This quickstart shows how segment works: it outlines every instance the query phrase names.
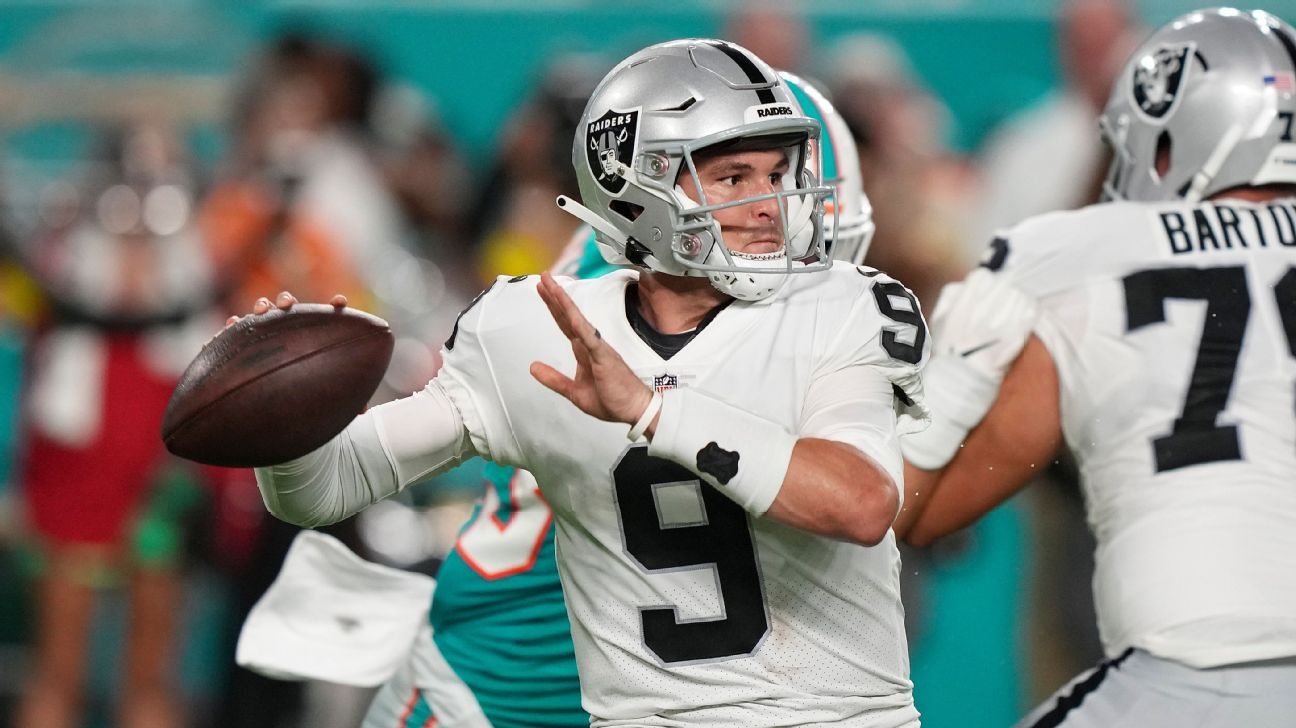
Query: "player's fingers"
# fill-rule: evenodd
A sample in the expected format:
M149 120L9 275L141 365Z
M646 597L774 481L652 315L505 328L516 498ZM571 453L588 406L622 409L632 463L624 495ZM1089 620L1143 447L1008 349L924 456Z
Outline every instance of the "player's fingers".
M537 361L531 364L529 368L531 375L544 386L570 400L571 398L570 392L574 384L572 380L548 365Z
M546 275L542 275L540 283L537 290L542 300L550 311L551 315L565 336L573 341L577 338L566 310L562 305L560 300L555 294L555 288L561 294L561 287Z
M591 369L592 355L588 348L583 344L579 338L571 340L573 354L576 360L578 373L582 368L587 369Z
M287 310L297 303L297 299L289 291L282 291L277 297L275 303L276 307L283 310Z
M578 307L562 287L547 273L542 273L541 284L546 285L547 289L566 318L570 329L569 337L574 337L582 342L592 355L597 353L602 347L601 337L593 326L584 316Z
M330 300L330 304L334 307L339 309L344 308L348 305L348 300L346 296L340 293L334 295Z
M226 319L225 324L225 329L237 323L240 317L236 316L237 315L232 315Z
M273 304L268 297L259 297L254 303L252 310L252 314L263 314L269 311Z

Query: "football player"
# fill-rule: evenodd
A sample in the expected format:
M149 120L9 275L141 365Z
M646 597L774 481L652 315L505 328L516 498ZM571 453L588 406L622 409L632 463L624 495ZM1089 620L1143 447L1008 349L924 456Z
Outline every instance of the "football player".
M381 688L366 717L365 728L404 728L425 723L429 716L437 716L439 727L457 728L487 719L494 728L527 728L588 725L588 716L581 708L575 656L554 555L552 511L540 495L533 475L524 471L491 463L486 467L487 490L440 569L430 614L434 642L421 648L441 653L412 655L410 664ZM821 123L821 137L812 144L811 169L836 191L826 204L824 223L825 246L832 258L857 264L862 260L873 233L870 204L863 194L856 150L844 120L817 88L788 72L779 72L802 112ZM554 269L577 278L595 278L622 268L606 262L593 230L583 225ZM468 690L449 691L433 687L460 680Z
M1115 86L1099 125L1114 154L1103 204L1029 219L995 240L981 268L943 293L932 319L937 350L926 381L933 409L946 415L904 444L910 504L895 529L920 545L966 525L1016 492L1067 443L1079 462L1089 519L1097 541L1094 595L1107 661L1064 688L1024 720L1023 726L1287 726L1296 714L1296 415L1296 145L1291 142L1296 107L1296 32L1270 13L1215 9L1189 13L1156 32L1135 52Z
M823 246L822 202L831 192L808 171L807 152L820 130L770 68L746 50L721 41L689 40L651 46L618 65L592 94L572 151L584 204L561 197L560 204L591 225L617 256L637 268L588 281L558 282L548 276L501 279L463 314L443 353L446 365L426 389L404 400L372 409L325 447L297 461L257 471L269 510L302 526L334 521L473 454L531 471L555 518L557 563L567 601L586 708L597 725L799 724L918 725L909 680L891 522L899 504L899 432L926 419L919 374L928 346L925 325L913 296L898 283L871 269L831 266Z

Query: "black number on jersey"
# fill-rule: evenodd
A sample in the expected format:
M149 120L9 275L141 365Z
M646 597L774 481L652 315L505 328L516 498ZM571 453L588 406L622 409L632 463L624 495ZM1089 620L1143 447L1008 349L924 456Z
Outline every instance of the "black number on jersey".
M747 513L678 463L649 456L645 446L629 448L613 469L614 488L627 552L649 573L709 566L714 570L725 618L681 622L674 607L641 608L640 613L644 644L665 664L717 659L752 654L769 630L763 591ZM656 489L669 485L687 487L689 483L701 494L700 522L678 525L664 524L657 506Z
M1218 417L1226 406L1235 376L1251 305L1245 266L1210 268L1172 268L1147 270L1129 275L1124 280L1127 316L1127 331L1132 332L1144 326L1165 321L1165 300L1170 299L1206 300L1207 304L1205 322L1181 416L1174 421L1170 434L1152 440L1158 472L1204 463L1241 459L1241 449L1237 426L1216 424ZM1296 268L1290 268L1275 287L1277 306L1292 355L1296 357Z
M1288 344L1289 350L1293 357L1296 357L1296 267L1291 267L1274 287L1280 317Z
M1285 142L1291 142L1293 139L1292 133L1293 119L1293 112L1278 112L1278 118L1284 124L1280 136L1280 141Z
M905 343L899 340L896 331L883 330L881 343L889 355L896 359L916 365L921 359L924 345L927 334L926 327L917 302L913 295L898 281L876 282L872 288L872 293L882 314L898 323L904 324L913 329L912 336L905 336L912 339L912 343ZM908 301L909 309L897 308L893 302L891 297Z
M999 271L1003 266L1007 259L1009 252L1009 244L1007 239L1002 237L995 237L990 244L990 249L984 260L980 263L980 267L984 267L993 272Z

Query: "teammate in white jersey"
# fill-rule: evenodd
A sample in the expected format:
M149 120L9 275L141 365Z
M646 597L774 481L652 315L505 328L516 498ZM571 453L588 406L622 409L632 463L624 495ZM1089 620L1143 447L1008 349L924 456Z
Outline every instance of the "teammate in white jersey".
M1064 440L1076 455L1097 547L1094 596L1108 662L1070 684L1023 721L1027 727L1291 726L1296 719L1296 302L1296 147L1292 140L1296 98L1296 32L1268 13L1217 9L1187 14L1158 31L1133 55L1099 123L1114 154L1105 204L1030 219L995 240L983 267L944 291L932 319L936 352L927 378L934 428L905 441L910 503L895 528L918 544L962 527L1013 494L1047 463Z
M822 199L831 192L806 169L806 150L820 126L801 112L775 72L745 49L719 41L687 40L652 46L620 63L593 93L572 151L584 205L562 197L560 204L592 225L612 253L639 268L584 282L522 276L497 282L463 314L443 353L444 368L423 392L368 411L322 449L291 463L257 470L263 496L274 514L307 527L340 519L418 479L477 454L533 473L557 520L557 559L572 623L585 707L599 726L791 725L916 726L897 579L899 560L890 526L901 501L898 433L927 419L919 374L929 344L917 302L902 285L869 268L831 267L823 248Z

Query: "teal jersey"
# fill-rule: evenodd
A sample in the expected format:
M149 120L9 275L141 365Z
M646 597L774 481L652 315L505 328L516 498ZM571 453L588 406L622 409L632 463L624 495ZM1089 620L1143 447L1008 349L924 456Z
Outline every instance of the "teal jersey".
M579 684L569 623L556 565L552 514L529 473L489 462L484 469L487 490L440 569L430 614L435 643L449 665L474 694L494 728L589 726L589 716L581 709ZM603 260L590 233L578 265L577 278L597 277L617 269Z
M528 473L490 463L486 467L487 491L440 570L430 614L436 646L461 680L471 689L485 714L496 728L535 726L587 726L590 718L580 707L580 691L570 629L555 560L552 516Z

